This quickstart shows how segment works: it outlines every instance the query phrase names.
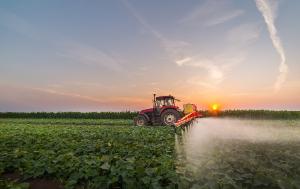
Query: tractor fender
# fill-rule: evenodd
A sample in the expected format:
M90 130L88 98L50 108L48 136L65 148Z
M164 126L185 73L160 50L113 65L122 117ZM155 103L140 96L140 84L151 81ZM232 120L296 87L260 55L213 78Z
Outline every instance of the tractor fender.
M150 119L148 115L144 113L139 113L139 115L141 115L145 117L148 123L150 120Z

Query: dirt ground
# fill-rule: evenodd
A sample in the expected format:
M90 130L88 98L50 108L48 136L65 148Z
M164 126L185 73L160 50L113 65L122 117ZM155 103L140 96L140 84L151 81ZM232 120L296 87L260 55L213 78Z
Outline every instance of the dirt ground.
M58 181L49 179L42 178L30 179L22 181L21 180L22 178L20 174L16 172L12 173L6 173L0 176L3 178L10 181L22 182L29 183L29 189L64 189L63 184Z

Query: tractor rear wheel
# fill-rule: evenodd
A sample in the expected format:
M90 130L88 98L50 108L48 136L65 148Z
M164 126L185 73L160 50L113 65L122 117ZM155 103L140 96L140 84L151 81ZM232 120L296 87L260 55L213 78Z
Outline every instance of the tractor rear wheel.
M173 109L168 109L164 111L161 115L161 119L163 124L169 126L170 126L177 122L180 118L180 113L177 111Z
M140 115L138 115L134 120L134 124L137 126L146 126L147 122L146 118L144 116Z

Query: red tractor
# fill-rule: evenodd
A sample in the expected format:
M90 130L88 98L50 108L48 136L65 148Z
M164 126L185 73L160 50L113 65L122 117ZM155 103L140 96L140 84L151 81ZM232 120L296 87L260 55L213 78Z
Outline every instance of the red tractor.
M184 112L180 111L179 107L175 105L175 101L179 101L179 100L170 95L168 96L160 96L156 97L155 93L154 95L153 102L153 108L145 109L139 112L138 116L134 118L134 122L136 126L156 125L179 126L190 121L195 118L200 116L196 109L196 106L192 104L188 104L184 105Z

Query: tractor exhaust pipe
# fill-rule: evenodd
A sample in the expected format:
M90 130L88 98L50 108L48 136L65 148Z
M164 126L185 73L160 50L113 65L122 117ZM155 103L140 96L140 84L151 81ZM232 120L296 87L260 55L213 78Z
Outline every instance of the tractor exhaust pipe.
M156 94L154 92L153 97L153 108L157 107L155 105L156 98Z

